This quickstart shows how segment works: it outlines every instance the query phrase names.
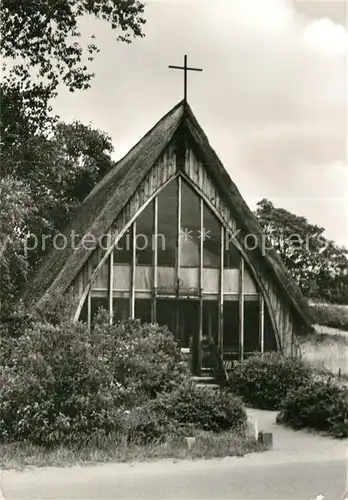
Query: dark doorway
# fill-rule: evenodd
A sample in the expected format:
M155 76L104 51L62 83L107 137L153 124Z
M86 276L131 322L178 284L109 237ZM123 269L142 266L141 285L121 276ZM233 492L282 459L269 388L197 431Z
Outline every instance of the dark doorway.
M156 303L156 321L161 325L166 325L171 332L173 333L179 344L180 348L190 349L191 363L194 373L199 372L200 362L199 328L200 318L199 300L193 300L161 299L157 298Z
M246 356L251 354L256 351L260 351L260 335L259 337L260 324L259 313L260 315L259 301L245 301L244 304L244 353Z

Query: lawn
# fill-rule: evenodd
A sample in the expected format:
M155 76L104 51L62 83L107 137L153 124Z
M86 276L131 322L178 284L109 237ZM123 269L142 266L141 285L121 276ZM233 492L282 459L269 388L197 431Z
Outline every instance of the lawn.
M318 323L315 327L315 333L308 337L303 338L299 338L302 354L319 372L324 373L331 374L336 377L340 376L341 379L348 381L348 305L343 305L309 302L316 315Z
M348 336L346 332L332 329L328 329L324 327L318 327L317 332L308 337L299 339L303 357L310 362L315 369L321 373L332 374L335 378L339 376L343 381L348 381Z
M190 448L185 439L169 438L165 443L153 443L141 446L134 443L120 441L119 436L111 436L101 442L86 444L78 448L62 446L49 449L27 443L0 444L0 468L6 469L11 468L17 469L29 466L69 466L79 464L84 465L109 462L138 462L163 459L204 459L231 456L243 456L248 453L264 451L267 447L256 441L254 432L251 428L246 436L232 431L218 434L204 431L198 433Z
M348 331L348 305L342 305L323 303L319 303L309 302L317 318L318 324L343 330Z

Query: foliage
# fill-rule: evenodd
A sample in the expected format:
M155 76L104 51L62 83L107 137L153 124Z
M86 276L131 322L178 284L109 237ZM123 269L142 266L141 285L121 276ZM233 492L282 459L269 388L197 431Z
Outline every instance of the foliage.
M35 444L48 445L78 443L97 432L107 435L122 428L123 411L144 403L163 391L170 391L185 379L186 373L180 362L180 353L174 340L167 330L154 325L141 326L139 322L129 321L114 326L98 324L89 332L85 324L66 323L55 325L33 321L17 336L1 334L0 339L0 384L2 388L0 395L0 441L5 442L27 440Z
M88 18L93 18L110 26L115 32L116 41L130 42L132 38L142 37L144 4L138 0L109 0L93 2L82 0L53 0L49 2L30 0L23 2L4 0L1 5L0 27L2 36L0 42L0 53L2 61L2 81L0 85L1 117L0 125L1 145L1 166L2 170L1 193L6 201L1 211L1 259L1 278L0 297L2 309L8 310L13 304L31 269L35 268L48 247L47 243L69 220L73 210L89 193L91 189L113 165L110 156L112 150L111 141L105 134L76 122L72 124L59 123L58 118L52 115L51 100L56 96L59 85L64 85L71 91L89 88L93 74L88 68L98 51L93 34L88 42L86 33L81 32L81 22ZM37 239L39 243L28 255L26 249L34 244ZM51 237L43 244L42 236ZM3 223L6 219L11 220L11 224Z
M164 443L170 438L178 438L186 436L191 436L195 435L195 429L192 425L184 423L181 426L176 420L170 419L166 413L162 411L156 411L156 404L145 404L124 414L124 434L129 442L137 443L138 445L142 445L156 443ZM160 398L158 396L155 401Z
M23 249L21 243L25 238L27 230L27 222L28 218L34 215L34 208L31 202L30 192L27 186L22 182L9 175L0 179L0 197L1 201L0 214L0 301L3 302L5 298L8 302L13 301L17 290L25 279L27 272L27 265L26 260L23 254Z
M321 431L325 431L337 437L348 437L348 389L328 380L323 380L317 379L301 386L295 390L289 392L282 405L281 411L277 417L277 421L288 425L296 429L307 427Z
M90 192L92 188L114 165L111 155L113 149L110 138L101 132L78 122L70 124L58 123L55 127L52 135L48 138L43 135L35 135L16 145L10 142L6 145L6 136L2 149L2 178L0 182L2 204L0 213L1 233L1 281L0 294L3 308L12 304L26 280L28 275L38 264L41 258L52 245L52 238L66 226L76 208Z
M246 429L247 416L240 399L224 392L215 391L211 389L200 387L191 382L187 382L169 393L161 393L157 398L150 401L142 407L135 409L130 416L130 435L133 439L138 438L142 443L154 440L164 441L168 435L179 436L194 436L199 430L219 433L230 430L241 432Z
M242 362L237 362L229 374L228 390L242 397L243 401L247 404L256 408L272 410L279 409L284 399L288 393L308 383L311 379L312 371L309 365L300 359L293 357L287 357L277 352L258 354L249 357Z
M73 0L55 0L48 2L33 0L22 2L3 0L0 27L2 35L0 46L0 52L5 69L3 85L18 99L24 104L28 127L33 133L47 118L49 100L56 95L57 86L62 83L71 91L88 88L93 75L88 69L88 65L99 51L93 34L87 42L86 33L81 34L81 20L88 17L103 21L115 31L117 41L130 42L132 38L143 37L142 26L145 22L143 16L144 4L138 0L111 0L97 1Z
M106 436L95 435L92 439L84 442L77 446L66 446L62 445L52 448L47 448L26 442L20 442L4 444L0 444L0 467L4 469L16 469L30 466L37 467L48 466L65 467L69 465L86 464L108 462L123 462L146 461L154 459L202 459L231 456L243 456L248 453L264 451L265 447L255 439L254 435L230 431L217 434L217 433L203 431L196 434L193 446L189 449L184 440L174 436L168 435L165 442L155 441L142 445L127 438L127 434L119 433Z
M274 248L280 255L284 263L301 288L304 294L310 297L315 297L338 303L348 303L348 250L337 245L323 236L324 228L309 223L306 218L298 216L284 209L276 208L268 199L263 199L259 203L255 214L265 234L270 240Z

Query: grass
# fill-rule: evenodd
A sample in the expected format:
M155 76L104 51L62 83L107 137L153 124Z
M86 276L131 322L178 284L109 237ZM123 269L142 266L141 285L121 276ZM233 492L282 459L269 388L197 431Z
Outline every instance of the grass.
M310 304L318 320L318 324L340 329L343 330L348 331L348 305L342 305L322 303L312 303Z
M55 466L90 465L104 462L116 462L143 461L165 459L203 459L233 456L242 456L248 453L264 451L265 447L257 442L250 431L246 435L230 432L215 434L211 432L199 432L192 447L189 450L184 439L170 438L166 443L157 443L140 446L135 443L131 443L120 440L118 436L110 437L99 442L83 446L79 448L58 447L50 450L45 448L26 443L0 444L0 468L13 469L23 468L29 466Z
M300 339L301 352L303 356L319 373L331 375L336 378L340 377L343 381L348 381L348 336L343 334L320 334L316 333L308 337Z

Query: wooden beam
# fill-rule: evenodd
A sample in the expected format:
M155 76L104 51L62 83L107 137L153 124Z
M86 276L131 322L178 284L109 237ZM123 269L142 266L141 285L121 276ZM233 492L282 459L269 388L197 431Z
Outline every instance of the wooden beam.
M225 231L223 226L221 224L220 248L220 262L219 285L219 296L218 319L218 342L219 350L222 357L223 355L223 318L224 296L223 290L224 284L223 280L224 268L224 245Z
M176 287L178 297L179 295L180 269L181 261L181 212L182 190L181 177L179 174L177 184L177 194L178 194L177 198L178 202L177 209L177 246L176 267Z
M152 245L153 255L152 253L153 261L153 273L152 280L153 278L152 289L152 310L151 314L152 322L156 322L156 315L157 317L156 308L156 303L158 280L158 197L156 196L154 200L153 221L153 232Z
M203 201L200 197L200 208L199 212L200 216L200 230L199 253L199 316L199 328L197 342L197 374L201 373L202 365L202 348L203 326L203 281L204 247L204 208Z
M263 297L261 293L260 295L259 300L259 323L260 345L260 352L264 354L264 312L265 302Z
M114 324L113 323L113 291L114 271L114 252L111 252L109 258L109 286L108 290L109 310L109 317L110 325Z
M81 271L78 276L78 295L80 299L83 293L83 274Z
M136 262L136 221L134 221L132 228L132 254L131 277L131 283L130 306L130 315L131 319L135 319L135 284Z
M89 330L91 327L91 294L92 284L93 282L91 281L89 286L86 301L87 299L87 324ZM92 262L91 258L90 258L87 265L88 267L88 278L90 281L92 274Z
M244 260L241 256L240 263L239 286L239 357L242 361L244 357Z
M203 276L204 254L204 203L201 197L200 200L200 231L199 252L199 295L202 296L203 292Z
M181 334L180 327L181 323L180 318L180 314L181 314L179 302L178 300L180 291L179 287L180 279L181 248L181 208L182 190L181 177L182 176L178 175L177 180L177 218L177 242L176 265L176 279L175 294L177 299L175 306L175 325L176 323L175 332L176 338L181 340Z

